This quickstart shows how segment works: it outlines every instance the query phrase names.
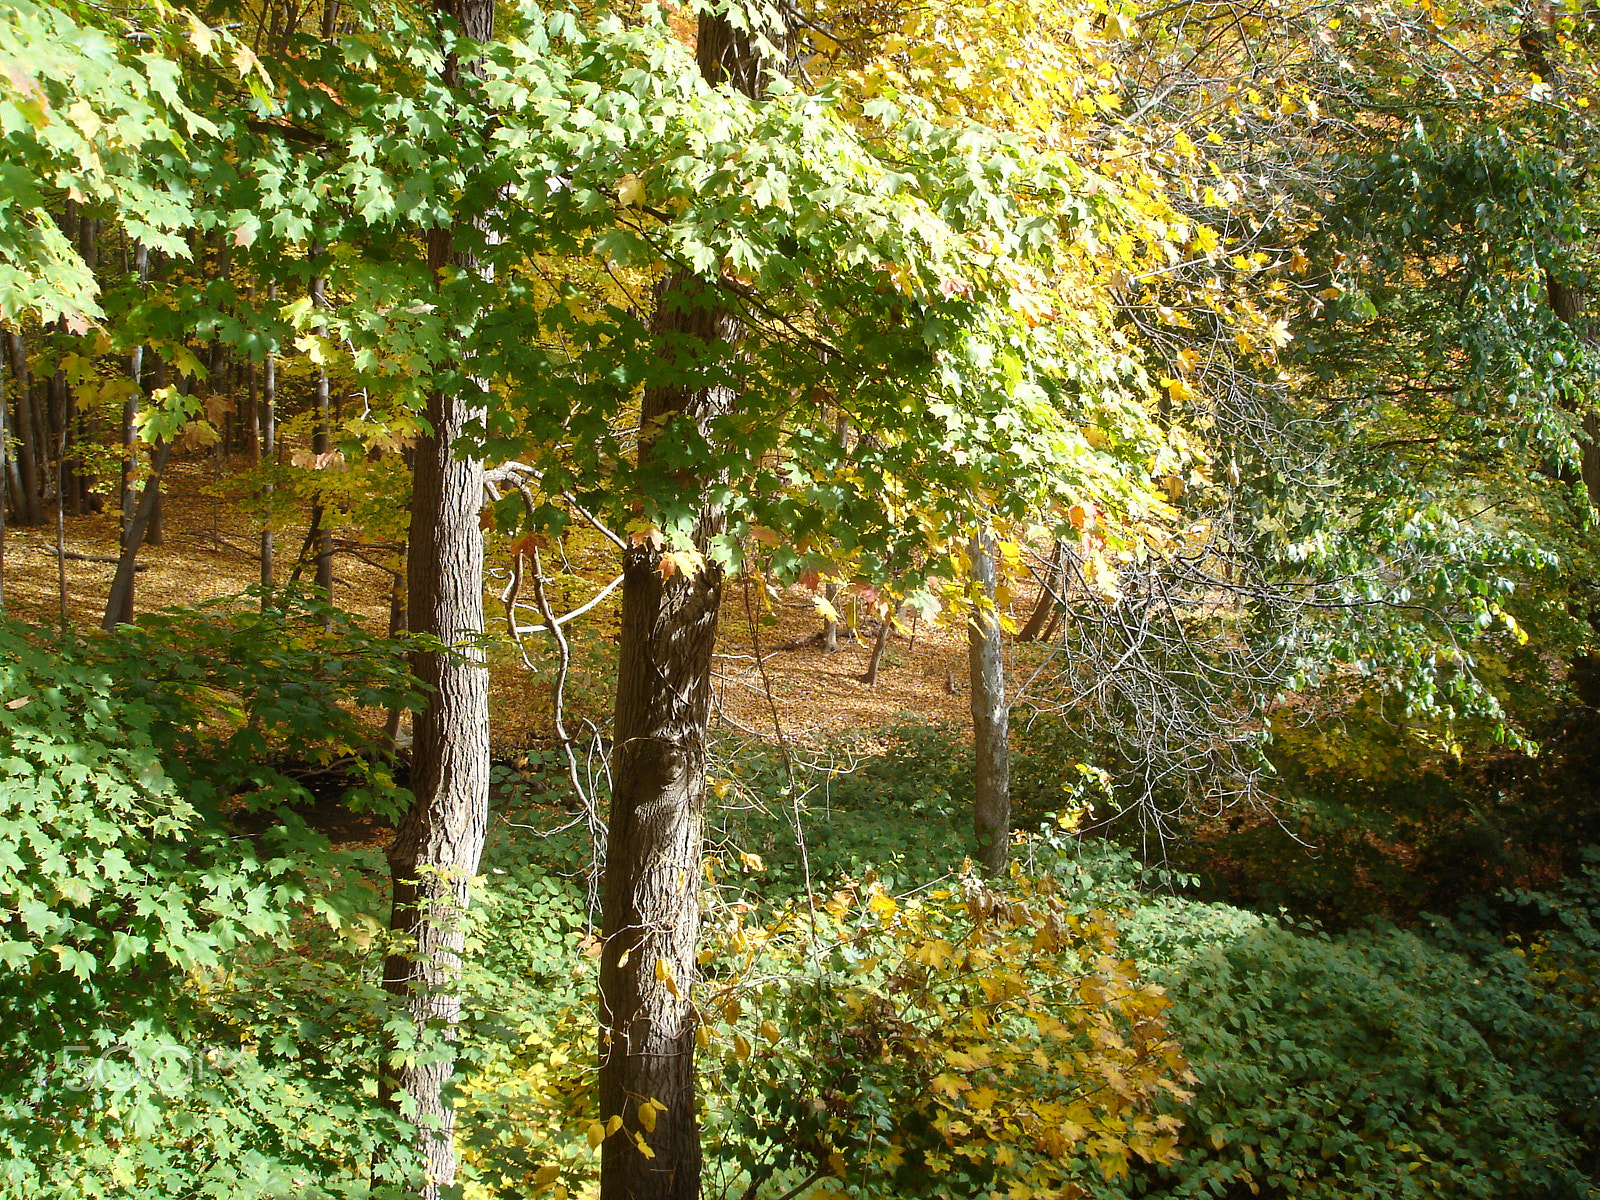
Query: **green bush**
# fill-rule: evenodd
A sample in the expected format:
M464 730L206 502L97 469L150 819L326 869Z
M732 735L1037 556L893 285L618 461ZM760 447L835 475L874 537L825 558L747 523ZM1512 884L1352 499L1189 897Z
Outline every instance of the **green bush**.
M319 1196L362 1190L374 1150L398 1132L360 1085L372 1061L351 1030L378 1031L383 1010L363 1005L360 988L323 989L355 974L324 941L354 906L326 886L327 848L282 801L306 798L296 783L267 764L275 754L331 758L356 751L361 729L344 704L407 702L412 694L396 655L323 607L290 599L269 614L223 606L163 614L93 642L0 623L0 1000L8 1016L0 1030L0 1196ZM392 787L379 766L362 781L367 802L381 805ZM245 833L229 820L251 809L264 810Z
M1565 1025L1548 1010L1555 1003L1569 1019L1579 1005L1557 1000L1548 980L1481 930L1468 935L1443 923L1431 935L1388 927L1333 937L1318 929L1214 906L1165 901L1124 918L1126 942L1169 988L1172 1025L1199 1083L1185 1109L1180 1161L1137 1169L1127 1185L1104 1190L1108 1197L1290 1196L1400 1200L1408 1196L1581 1198L1591 1193L1579 1167L1582 1129L1572 1121L1578 1111L1593 1121L1593 993L1585 1025ZM1588 1061L1574 1076L1561 1061L1575 1050Z

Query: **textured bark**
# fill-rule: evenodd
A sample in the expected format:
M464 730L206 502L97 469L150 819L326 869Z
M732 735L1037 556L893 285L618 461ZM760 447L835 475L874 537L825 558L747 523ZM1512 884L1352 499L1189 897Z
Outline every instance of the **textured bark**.
M418 439L414 452L407 607L411 630L436 637L454 651L413 654L412 670L429 689L428 700L414 722L411 786L415 801L401 823L388 856L394 889L391 928L411 945L386 961L384 986L402 1002L416 1029L431 1042L425 1054L386 1063L380 1086L386 1103L405 1095L427 1176L419 1191L424 1200L436 1200L455 1182L454 1113L448 1086L454 1071L454 1031L462 1010L456 988L464 944L463 922L486 833L489 783L488 677L480 644L483 631L483 539L479 518L483 490L481 461L454 449L469 422L481 415L480 384L464 389L431 393L425 416L431 432ZM462 0L435 7L477 41L493 37L493 0ZM484 274L475 258L456 251L450 229L434 229L428 236L429 265L438 279L447 268ZM461 67L452 60L446 66L445 83L457 84Z
M974 786L974 830L977 842L977 858L987 874L995 874L1004 866L1008 852L1010 821L1008 719L999 613L992 607L996 593L993 538L982 533L972 540L969 551L975 579L990 603L989 611L975 614L969 628L970 703L974 726L975 765Z
M604 1142L601 1200L697 1200L701 1166L693 1061L696 1018L689 996L696 972L705 775L705 737L709 719L711 658L722 591L721 570L710 562L699 573L662 575L662 549L647 543L625 552L611 809L605 867L600 988L602 1120L621 1115L624 1131ZM661 287L654 323L669 359L691 338L706 348L725 345L737 332L736 319L718 304L714 288L680 272ZM653 431L672 419L701 422L731 410L735 397L727 388L647 388L641 404L641 463L649 464ZM723 526L720 511L703 509L696 540L702 550ZM652 1098L666 1106L649 1132L639 1123L638 1106ZM638 1150L635 1137L649 1145L654 1158ZM684 481L704 491L709 478Z
M722 571L710 562L699 572L663 574L661 548L647 542L625 552L612 796L605 867L600 982L601 1118L621 1117L623 1129L602 1143L601 1200L699 1200L702 1161L696 1117L694 1063L696 1013L689 995L695 978L703 836L706 734L710 711L710 667L722 590ZM659 287L652 330L660 337L663 361L681 370L730 353L741 328L712 283L678 270ZM729 388L681 382L646 388L641 401L640 462L648 467L655 437L676 420L704 424L733 408L737 398ZM701 13L696 56L705 79L758 97L766 67L747 33L734 30L724 17ZM724 524L720 510L702 507L694 540L703 551ZM639 1105L652 1099L665 1106L648 1132L638 1118ZM704 496L713 478L683 473L682 486Z

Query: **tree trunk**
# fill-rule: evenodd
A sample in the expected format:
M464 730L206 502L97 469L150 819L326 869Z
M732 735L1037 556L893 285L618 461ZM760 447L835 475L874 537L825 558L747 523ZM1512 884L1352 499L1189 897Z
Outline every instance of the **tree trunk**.
M465 938L463 920L486 834L489 784L488 676L483 657L483 537L479 522L483 490L481 461L454 449L467 424L481 415L481 381L469 381L466 389L430 393L425 416L429 431L416 442L413 474L407 609L412 631L432 635L453 649L450 653L417 652L412 659L413 672L430 689L424 709L415 717L411 781L414 803L402 821L389 855L393 892L392 930L411 941L410 950L387 959L384 984L401 1002L418 1032L437 1039L415 1059L386 1063L380 1088L387 1103L406 1095L427 1177L419 1193L426 1200L436 1200L455 1180L454 1111L447 1087L454 1070L453 1034L462 1008L456 988ZM441 0L435 12L455 19L466 36L483 43L494 35L493 0ZM489 277L474 257L456 251L448 227L428 233L429 264L438 280L448 267ZM462 67L451 58L445 66L444 84L457 85Z
M1066 550L1065 543L1057 538L1054 546L1048 571L1041 582L1040 593L1028 620L1017 635L1017 642L1031 642L1041 640L1047 626L1053 624L1052 617L1064 594L1064 561Z
M172 439L158 446L153 456L151 476L147 481L124 541L102 623L102 628L109 633L120 623L131 619L136 572L135 559L159 503L161 478L175 444Z
M1003 868L1008 852L1010 824L1008 718L999 612L994 606L996 587L993 538L982 532L974 537L969 547L974 577L988 602L988 609L974 613L969 626L969 673L975 749L974 800L974 830L977 842L977 858L986 873L993 875Z
M319 490L314 505L313 525L318 530L315 541L316 585L330 599L333 589L333 550L332 529L328 521L323 495ZM322 469L323 457L330 452L330 382L325 365L318 364L315 394L316 421L313 432L313 452L318 458L318 470ZM326 311L325 278L318 276L311 280L310 296L318 313ZM327 338L327 327L324 321L316 326L314 332L320 338ZM313 246L310 253L313 259L320 255L321 247Z
M270 471L276 467L276 354L270 350L265 354L261 402L262 451ZM268 602L267 592L274 586L274 539L271 508L274 486L269 475L265 488L266 511L260 535L260 584L264 590L262 602L264 607ZM268 302L276 300L276 282L269 285Z
M866 670L860 678L862 683L868 686L875 686L891 630L891 612L886 610L878 630L876 634Z
M600 984L600 1096L602 1121L619 1116L623 1129L602 1143L601 1200L699 1200L702 1160L696 1116L694 1062L696 1015L690 996L696 973L711 659L722 592L722 569L709 561L696 573L662 572L663 547L648 541L625 552L611 807L605 866ZM662 339L662 356L692 375L694 365L730 354L741 323L721 301L714 283L679 270L659 287L652 330ZM758 98L767 66L747 31L735 30L725 17L701 12L696 53L704 78ZM640 464L648 465L656 436L674 420L704 425L736 404L731 388L680 384L646 387L641 404ZM703 553L724 524L720 509L704 506L693 537ZM652 1099L665 1107L654 1112L653 1130L640 1121L639 1107ZM713 478L684 478L683 487L705 494Z
M1528 68L1551 87L1559 99L1563 82L1559 71L1551 61L1548 52L1555 39L1554 23L1557 10L1550 4L1533 3L1525 10L1518 42ZM1592 328L1587 327L1584 318L1584 297L1578 288L1559 280L1547 267L1544 271L1548 303L1557 318L1593 349L1595 340ZM1592 506L1600 509L1600 417L1591 409L1580 418L1583 437L1580 441L1580 478Z
M839 648L838 641L839 628L840 624L836 614L825 618L822 633L822 651L829 654L837 652ZM827 583L824 588L824 595L831 607L838 594L838 585L834 583Z
M707 728L709 719L711 658L722 591L722 571L710 561L697 573L662 575L662 547L648 541L625 552L612 794L605 867L600 988L602 1120L620 1115L624 1131L603 1143L601 1200L698 1200L701 1165L693 1062L696 1019L690 999L698 934ZM653 328L666 339L693 338L703 344L698 353L714 353L736 333L736 319L718 303L713 286L679 272L660 288ZM663 418L704 422L731 409L735 396L726 388L649 387L641 404L641 466L649 462L653 431L663 428ZM722 513L708 506L701 515L695 543L703 552L722 527ZM665 1105L648 1132L638 1118L639 1105L653 1099ZM641 1153L636 1138L651 1148L653 1158ZM709 478L688 484L704 490Z
M6 337L6 345L10 352L12 375L16 397L16 418L13 433L17 443L16 457L23 498L22 508L17 515L17 524L35 526L43 524L44 520L38 463L38 446L35 434L36 422L33 410L31 374L28 367L24 342L20 334L13 332Z

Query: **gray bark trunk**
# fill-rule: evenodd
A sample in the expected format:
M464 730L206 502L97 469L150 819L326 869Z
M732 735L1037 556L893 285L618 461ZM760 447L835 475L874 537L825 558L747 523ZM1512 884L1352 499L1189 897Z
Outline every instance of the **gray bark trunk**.
M464 389L431 393L425 416L431 432L417 440L414 457L407 609L412 631L435 636L454 652L413 654L412 670L429 689L428 701L415 719L411 781L414 803L402 821L389 855L393 892L392 929L412 943L409 952L392 955L385 964L385 987L401 1001L416 1029L434 1040L427 1053L410 1061L387 1064L380 1086L388 1103L407 1096L426 1175L420 1194L423 1200L436 1200L455 1183L454 1108L447 1089L454 1070L454 1033L462 1008L457 986L465 940L464 919L486 832L489 785L488 677L482 649L484 544L479 519L483 490L481 461L455 449L468 423L482 414L476 381ZM485 42L494 35L493 0L445 0L435 12L455 19L468 37ZM457 251L449 228L429 231L428 259L437 279L447 267L484 274L475 258ZM445 84L456 85L461 67L453 59L446 64Z
M974 784L974 828L977 844L977 859L988 875L1002 870L1008 853L1010 822L1008 721L1009 709L1006 694L999 612L993 607L996 591L993 538L985 533L974 536L969 549L974 576L989 604L987 611L975 613L969 626L969 661L971 710L974 726L975 767Z

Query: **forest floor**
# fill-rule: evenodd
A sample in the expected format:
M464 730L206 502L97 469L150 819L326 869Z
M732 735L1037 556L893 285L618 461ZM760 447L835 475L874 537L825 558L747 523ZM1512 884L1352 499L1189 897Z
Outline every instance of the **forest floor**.
M839 651L829 654L805 640L822 629L811 591L796 586L767 602L776 624L760 623L761 592L737 578L728 584L716 651L715 700L718 720L733 728L771 738L780 724L785 738L803 744L841 730L877 728L906 711L933 721L969 727L965 630L916 622L891 636L874 686L861 682L871 653L870 642L841 637ZM239 594L259 579L259 524L247 511L235 464L198 454L173 460L167 471L162 545L142 547L136 587L137 612ZM66 517L64 545L69 555L59 575L54 520L41 527L6 528L3 599L10 615L47 625L60 623L63 575L68 620L77 627L96 627L104 611L118 547L118 518L109 505L104 513ZM503 635L503 648L492 653L491 720L496 755L509 756L549 735L553 654L539 634L529 639L530 658L541 671L532 675L509 639L498 594L507 573L508 555L491 541L485 604L490 633ZM574 666L569 682L570 717L600 721L609 713L619 590L573 624ZM377 565L383 556L340 553L335 556L335 601L377 632L387 628L391 575ZM570 609L604 586L616 568L615 552L604 546L574 555L554 601L559 609ZM287 580L307 531L304 523L276 530L277 579ZM1015 616L1024 620L1032 589L1020 587ZM838 610L849 621L857 616L856 605L841 597Z

